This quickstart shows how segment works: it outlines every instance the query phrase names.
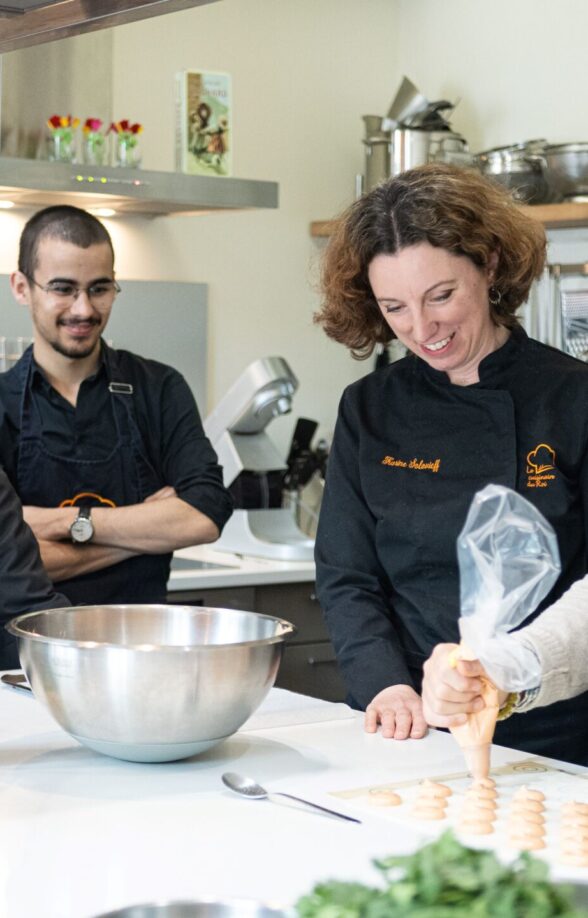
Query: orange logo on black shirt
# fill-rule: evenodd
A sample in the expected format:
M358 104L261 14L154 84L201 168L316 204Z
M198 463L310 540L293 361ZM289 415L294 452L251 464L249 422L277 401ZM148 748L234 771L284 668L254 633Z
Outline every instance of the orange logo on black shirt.
M526 469L527 477L527 488L546 488L552 480L555 480L555 475L550 473L556 470L556 455L554 450L547 444L541 443L527 454L527 465Z
M72 498L64 500L60 503L59 507L78 506L78 501L82 501L85 505L96 506L108 506L114 508L116 507L115 502L96 493L92 492L80 492Z

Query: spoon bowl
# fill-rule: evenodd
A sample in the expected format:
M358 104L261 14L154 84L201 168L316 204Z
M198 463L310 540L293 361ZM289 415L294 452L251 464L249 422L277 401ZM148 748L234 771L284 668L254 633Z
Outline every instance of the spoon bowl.
M222 782L232 790L238 793L253 799L262 799L269 798L268 791L252 779L233 772L227 772L222 775Z

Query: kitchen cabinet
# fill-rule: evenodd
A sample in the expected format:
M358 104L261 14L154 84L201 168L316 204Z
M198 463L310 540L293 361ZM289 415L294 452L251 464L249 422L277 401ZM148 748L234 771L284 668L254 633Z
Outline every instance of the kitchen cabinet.
M215 588L194 589L170 592L168 599L169 603L240 609L256 612L286 619L296 626L297 632L286 644L276 683L278 687L329 701L344 701L346 694L344 683L338 669L333 648L323 621L322 614L312 583L281 583Z
M290 621L299 630L286 644L276 686L330 701L344 701L347 692L337 666L334 650L329 638L313 584L306 583L262 585L256 588L256 612L275 615Z
M588 226L588 203L581 203L572 202L566 203L521 206L521 210L529 216L543 223L547 229L566 228ZM310 226L311 236L315 238L325 238L331 235L333 228L333 220L313 221Z
M246 611L255 611L255 587L226 587L224 588L207 588L196 590L176 591L168 594L168 602L176 605L207 606L219 608L240 609Z

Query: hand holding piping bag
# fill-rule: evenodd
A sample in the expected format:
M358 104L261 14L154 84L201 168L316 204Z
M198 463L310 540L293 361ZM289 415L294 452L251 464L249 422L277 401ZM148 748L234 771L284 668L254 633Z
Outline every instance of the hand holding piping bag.
M488 776L490 768L490 749L497 719L499 710L498 688L489 680L481 678L482 688L480 693L485 705L481 710L467 715L467 720L464 724L452 726L449 729L462 749L468 769L474 779ZM474 660L478 657L462 642L457 649L450 654L450 665L455 667L459 659Z
M466 521L457 542L457 550L460 573L460 647L451 654L450 665L456 666L459 659L480 660L491 679L482 679L482 695L485 705L480 711L468 714L467 723L449 728L464 752L469 770L475 778L487 776L490 766L490 748L499 711L498 685L504 691L518 692L539 684L541 677L539 662L533 653L517 643L515 650L507 635L532 613L554 584L560 572L559 552L555 532L539 511L524 498L504 486L488 485L474 496Z

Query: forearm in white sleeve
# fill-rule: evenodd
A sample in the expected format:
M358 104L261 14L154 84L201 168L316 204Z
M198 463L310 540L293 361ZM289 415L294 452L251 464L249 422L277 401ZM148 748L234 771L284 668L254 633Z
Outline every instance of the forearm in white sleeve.
M542 672L540 689L533 701L532 707L544 706L579 694L588 689L588 667L586 663L588 656L588 575L575 584L555 603L538 616L530 625L512 634L512 638L532 648L540 659Z

